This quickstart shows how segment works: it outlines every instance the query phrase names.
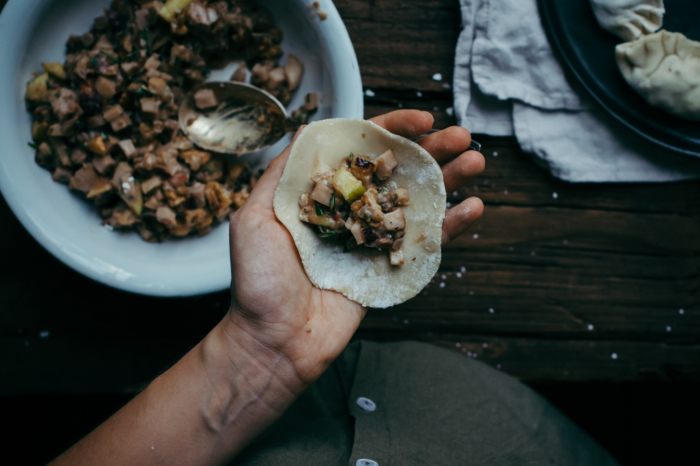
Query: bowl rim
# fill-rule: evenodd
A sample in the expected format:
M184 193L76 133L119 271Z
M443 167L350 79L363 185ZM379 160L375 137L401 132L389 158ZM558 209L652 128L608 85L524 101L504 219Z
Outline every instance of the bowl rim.
M160 287L140 286L138 282L130 280L120 280L113 275L101 273L89 263L92 258L78 257L69 253L48 234L50 224L42 223L40 219L29 215L23 204L21 191L2 167L0 160L0 190L11 211L33 238L45 249L64 264L88 278L108 286L125 291L148 296L167 297L180 297L201 295L226 290L230 285L230 276L184 288L179 283ZM321 0L321 6L328 15L322 22L317 17L312 21L328 62L323 61L332 81L334 104L338 104L342 113L333 117L364 118L363 88L358 61L351 39L338 11L331 0ZM51 0L9 0L0 14L0 44L16 44L0 48L0 85L0 104L1 112L14 108L18 81L25 82L29 77L18 76L24 54L24 47L17 46L18 42L26 44L29 33L28 29L33 26ZM15 140L14 125L1 124L9 120L0 114L0 141ZM295 0L300 7L308 8L314 0ZM344 89L343 101L339 100L337 89ZM5 146L3 152L9 150Z

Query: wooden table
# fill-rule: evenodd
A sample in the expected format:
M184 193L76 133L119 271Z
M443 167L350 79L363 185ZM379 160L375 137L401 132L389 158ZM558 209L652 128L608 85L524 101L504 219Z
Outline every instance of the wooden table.
M419 297L394 309L370 311L357 336L381 340L414 339L431 342L479 359L526 381L629 381L645 379L700 379L700 311L698 304L700 253L700 184L571 185L554 179L520 151L514 139L477 136L487 161L486 173L460 192L448 194L452 204L470 196L480 196L486 204L485 216L474 229L446 248L440 273ZM47 253L27 234L2 200L0 204L0 352L0 394L63 392L131 392L137 390L199 340L221 318L229 303L228 292L187 299L153 299L109 289L77 274ZM367 118L399 107L431 110L440 129L456 123L447 111L452 105L451 81L455 46L461 25L457 0L335 0L355 45L365 87L376 94L365 101ZM443 82L432 80L435 73L442 73Z

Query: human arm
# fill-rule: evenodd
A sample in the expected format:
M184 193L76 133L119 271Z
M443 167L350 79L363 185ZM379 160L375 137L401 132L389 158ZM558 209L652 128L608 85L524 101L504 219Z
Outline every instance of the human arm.
M272 200L292 146L272 162L247 201L231 220L232 304L229 313L204 340L117 413L57 460L55 465L168 464L213 465L229 461L268 426L273 423L302 392L319 377L350 341L366 312L365 308L337 293L316 288L308 281L291 236L276 218L272 206ZM427 136L419 142L442 165L446 188L450 193L482 171L485 163L481 154L467 150L471 141L469 133L461 128L452 128ZM407 137L419 136L432 128L433 118L427 112L399 111L378 117L372 121L394 133ZM480 217L484 207L480 200L471 198L447 212L443 227L443 243L448 242L458 236Z

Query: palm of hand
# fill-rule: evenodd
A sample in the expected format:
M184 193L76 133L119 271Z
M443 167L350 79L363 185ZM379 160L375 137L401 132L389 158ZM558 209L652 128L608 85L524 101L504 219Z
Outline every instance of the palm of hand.
M232 306L228 315L233 324L253 334L255 339L263 345L288 359L301 379L311 384L346 347L366 312L365 308L336 292L317 289L307 278L291 235L275 216L272 204L274 193L291 150L291 145L271 163L248 200L231 220ZM468 180L482 171L484 164L483 155L473 151L466 152L472 139L469 133L461 128L451 128L424 138L420 143L442 165L447 192L457 190ZM397 111L371 120L392 132L407 137L413 137L426 133L432 126L432 116L426 112L412 111ZM448 212L443 227L443 243L447 243L465 230L480 217L483 207L479 199L470 198Z

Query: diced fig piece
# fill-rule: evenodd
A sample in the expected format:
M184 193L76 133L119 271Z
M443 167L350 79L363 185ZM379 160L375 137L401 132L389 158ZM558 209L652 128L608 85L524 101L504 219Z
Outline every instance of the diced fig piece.
M268 78L267 85L270 90L274 90L278 89L280 85L284 82L286 78L284 69L282 67L278 67L271 70Z
M207 163L211 158L211 153L202 151L194 150L187 151L180 152L180 157L190 166L192 170L196 171L200 169L200 167Z
M333 183L334 187L345 199L349 203L351 203L360 197L365 193L365 189L361 181L354 177L350 171L344 167L340 167L333 176Z
M333 194L333 190L327 186L322 182L317 183L315 188L311 195L311 198L323 205L330 207L331 199Z
M404 188L398 188L395 193L397 197L396 204L402 206L408 206L410 201L409 194L408 190Z
M64 184L69 184L72 174L69 170L59 167L57 167L52 174L53 181Z
M149 179L141 183L141 189L144 194L147 194L154 189L162 185L162 181L158 176L154 176Z
M177 224L175 212L168 206L159 206L156 211L156 219L161 223L165 225L169 228L173 228L177 227Z
M402 209L397 209L396 211L388 213L384 215L383 226L385 230L390 231L394 231L401 230L405 229L406 225L405 221L405 217Z
M90 163L86 164L73 175L69 183L69 189L80 191L87 194L98 179L98 176Z
M133 158L137 153L137 151L132 140L130 139L126 139L119 142L118 144L123 152L127 159Z
M80 165L86 160L87 156L84 151L79 148L77 148L72 151L70 158L71 162L75 165Z
M391 149L390 149L378 156L374 161L377 167L376 171L376 175L379 179L383 181L389 178L394 170L398 165L398 163Z
M304 73L304 66L302 62L295 56L290 54L284 69L285 75L290 91L294 91L299 85L301 80Z
M140 103L142 112L151 115L149 116L154 116L158 113L159 109L159 102L156 98L151 97L145 98L140 99Z
M49 63L41 63L44 70L52 76L62 80L66 80L66 73L62 63L56 62L51 62Z
M39 146L36 151L35 158L36 163L40 166L44 168L50 169L54 167L56 163L56 158L52 151L50 146L46 142L42 142Z
M260 63L256 63L252 70L252 82L255 84L262 84L267 83L270 73L271 69L271 65L265 65Z
M201 89L194 94L195 103L196 107L202 110L208 109L214 107L219 103L212 89Z
M234 73L231 78L231 81L241 82L245 82L247 78L247 70L246 66L243 64L241 64Z
M35 78L28 84L25 96L26 101L40 102L48 101L48 89L47 85L49 77L49 73L45 73L40 75Z
M148 83L148 87L154 94L158 95L162 95L166 92L168 88L168 84L163 78L159 77L150 77Z
M100 155L105 155L107 152L106 146L104 140L102 136L97 136L88 143L87 148L94 153Z
M108 179L102 178L97 178L95 182L94 182L86 196L89 200L105 194L113 189L113 187Z
M401 249L394 251L393 249L390 253L390 261L391 265L398 266L402 265L404 264L404 260L403 253L402 249Z
M105 99L110 100L116 93L116 86L115 82L102 76L99 76L95 83L95 91Z
M116 163L112 157L108 155L94 157L92 161L93 166L97 172L103 175L113 166L116 164Z
M138 62L126 62L121 64L121 67L124 72L128 75L129 75L133 72L138 69Z
M352 163L350 170L354 177L361 181L366 190L372 182L372 177L377 167L371 162L363 157L357 156Z
M116 105L111 107L106 108L104 112L103 111L103 116L107 122L111 122L115 120L123 114L125 113L121 105Z
M119 132L128 127L131 126L132 122L129 116L125 113L116 119L111 122L111 127L114 132Z

